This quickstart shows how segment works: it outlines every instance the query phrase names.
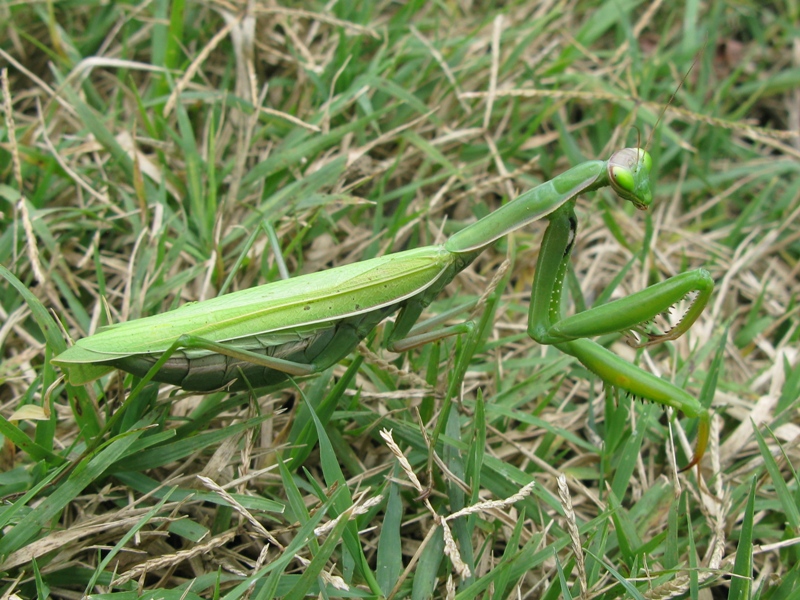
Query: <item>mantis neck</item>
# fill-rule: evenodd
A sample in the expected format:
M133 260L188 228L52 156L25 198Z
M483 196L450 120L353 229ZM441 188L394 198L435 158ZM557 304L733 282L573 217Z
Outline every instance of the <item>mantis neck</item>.
M609 184L606 166L607 162L598 160L583 163L557 176L553 179L527 191L490 214L450 237L444 245L449 252L463 253L482 249L496 240L529 223L549 215L569 201L574 199L581 193L594 190Z

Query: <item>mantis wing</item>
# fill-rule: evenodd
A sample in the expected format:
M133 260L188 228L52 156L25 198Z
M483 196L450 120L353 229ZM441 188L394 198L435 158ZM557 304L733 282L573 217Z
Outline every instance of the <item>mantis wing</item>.
M150 354L163 352L182 335L189 334L217 342L237 340L298 328L306 330L315 324L329 323L398 303L421 292L435 282L453 260L453 255L439 246L429 246L264 285L201 302L187 304L173 311L103 328L97 334L81 340L51 361L56 365L76 370L69 379L74 383L96 379L112 368L98 363L139 354Z

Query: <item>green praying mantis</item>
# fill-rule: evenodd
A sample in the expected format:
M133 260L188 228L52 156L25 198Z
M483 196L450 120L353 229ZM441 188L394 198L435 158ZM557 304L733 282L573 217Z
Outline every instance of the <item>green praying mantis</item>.
M417 322L422 312L457 275L494 241L542 217L550 221L541 244L533 285L527 333L539 343L553 345L578 360L608 384L638 397L670 406L699 421L697 446L687 469L699 463L707 445L710 418L697 399L680 388L633 365L588 338L609 333L635 331L641 333L648 322L691 294L695 296L687 312L673 328L662 335L647 335L639 347L675 339L685 333L702 312L711 295L714 280L703 268L684 273L625 297L562 319L561 310L562 289L576 232L575 202L578 195L610 185L618 196L644 211L653 202L649 176L652 158L642 148L624 148L606 161L587 161L526 192L500 208L450 237L445 243L402 252L268 284L181 307L166 313L106 327L96 334L80 340L51 361L66 371L71 384L79 385L93 381L116 368L196 392L275 385L289 377L319 373L345 358L384 319L398 311L387 345L389 350L400 351L465 331L459 325L422 332Z

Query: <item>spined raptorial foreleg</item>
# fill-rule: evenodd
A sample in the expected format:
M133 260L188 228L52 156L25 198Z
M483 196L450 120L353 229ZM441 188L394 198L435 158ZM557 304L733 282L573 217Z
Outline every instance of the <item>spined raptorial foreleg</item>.
M540 343L554 345L562 351L575 357L591 371L610 385L626 391L634 396L676 408L688 416L700 419L697 445L694 456L685 469L697 464L703 456L708 440L710 416L697 400L680 388L641 369L586 338L616 332L636 331L643 333L646 324L691 294L696 294L692 305L678 324L667 333L650 337L642 346L676 338L687 330L700 314L708 301L713 287L713 281L708 273L701 269L683 274L631 295L563 319L560 315L563 284L575 235L576 221L572 206L566 206L549 217L550 221L541 246L534 283L529 318L529 334Z

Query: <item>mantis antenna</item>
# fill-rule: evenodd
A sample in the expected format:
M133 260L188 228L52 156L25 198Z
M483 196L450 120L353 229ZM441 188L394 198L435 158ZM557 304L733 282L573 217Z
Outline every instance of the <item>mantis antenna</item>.
M695 57L692 63L671 95L667 103L662 110L654 126L649 135L644 149L649 150L653 135L664 116L667 110L673 102L677 94L683 86L685 82L697 63L701 53L705 48L707 44L707 39L703 46ZM641 147L637 141L637 147Z

